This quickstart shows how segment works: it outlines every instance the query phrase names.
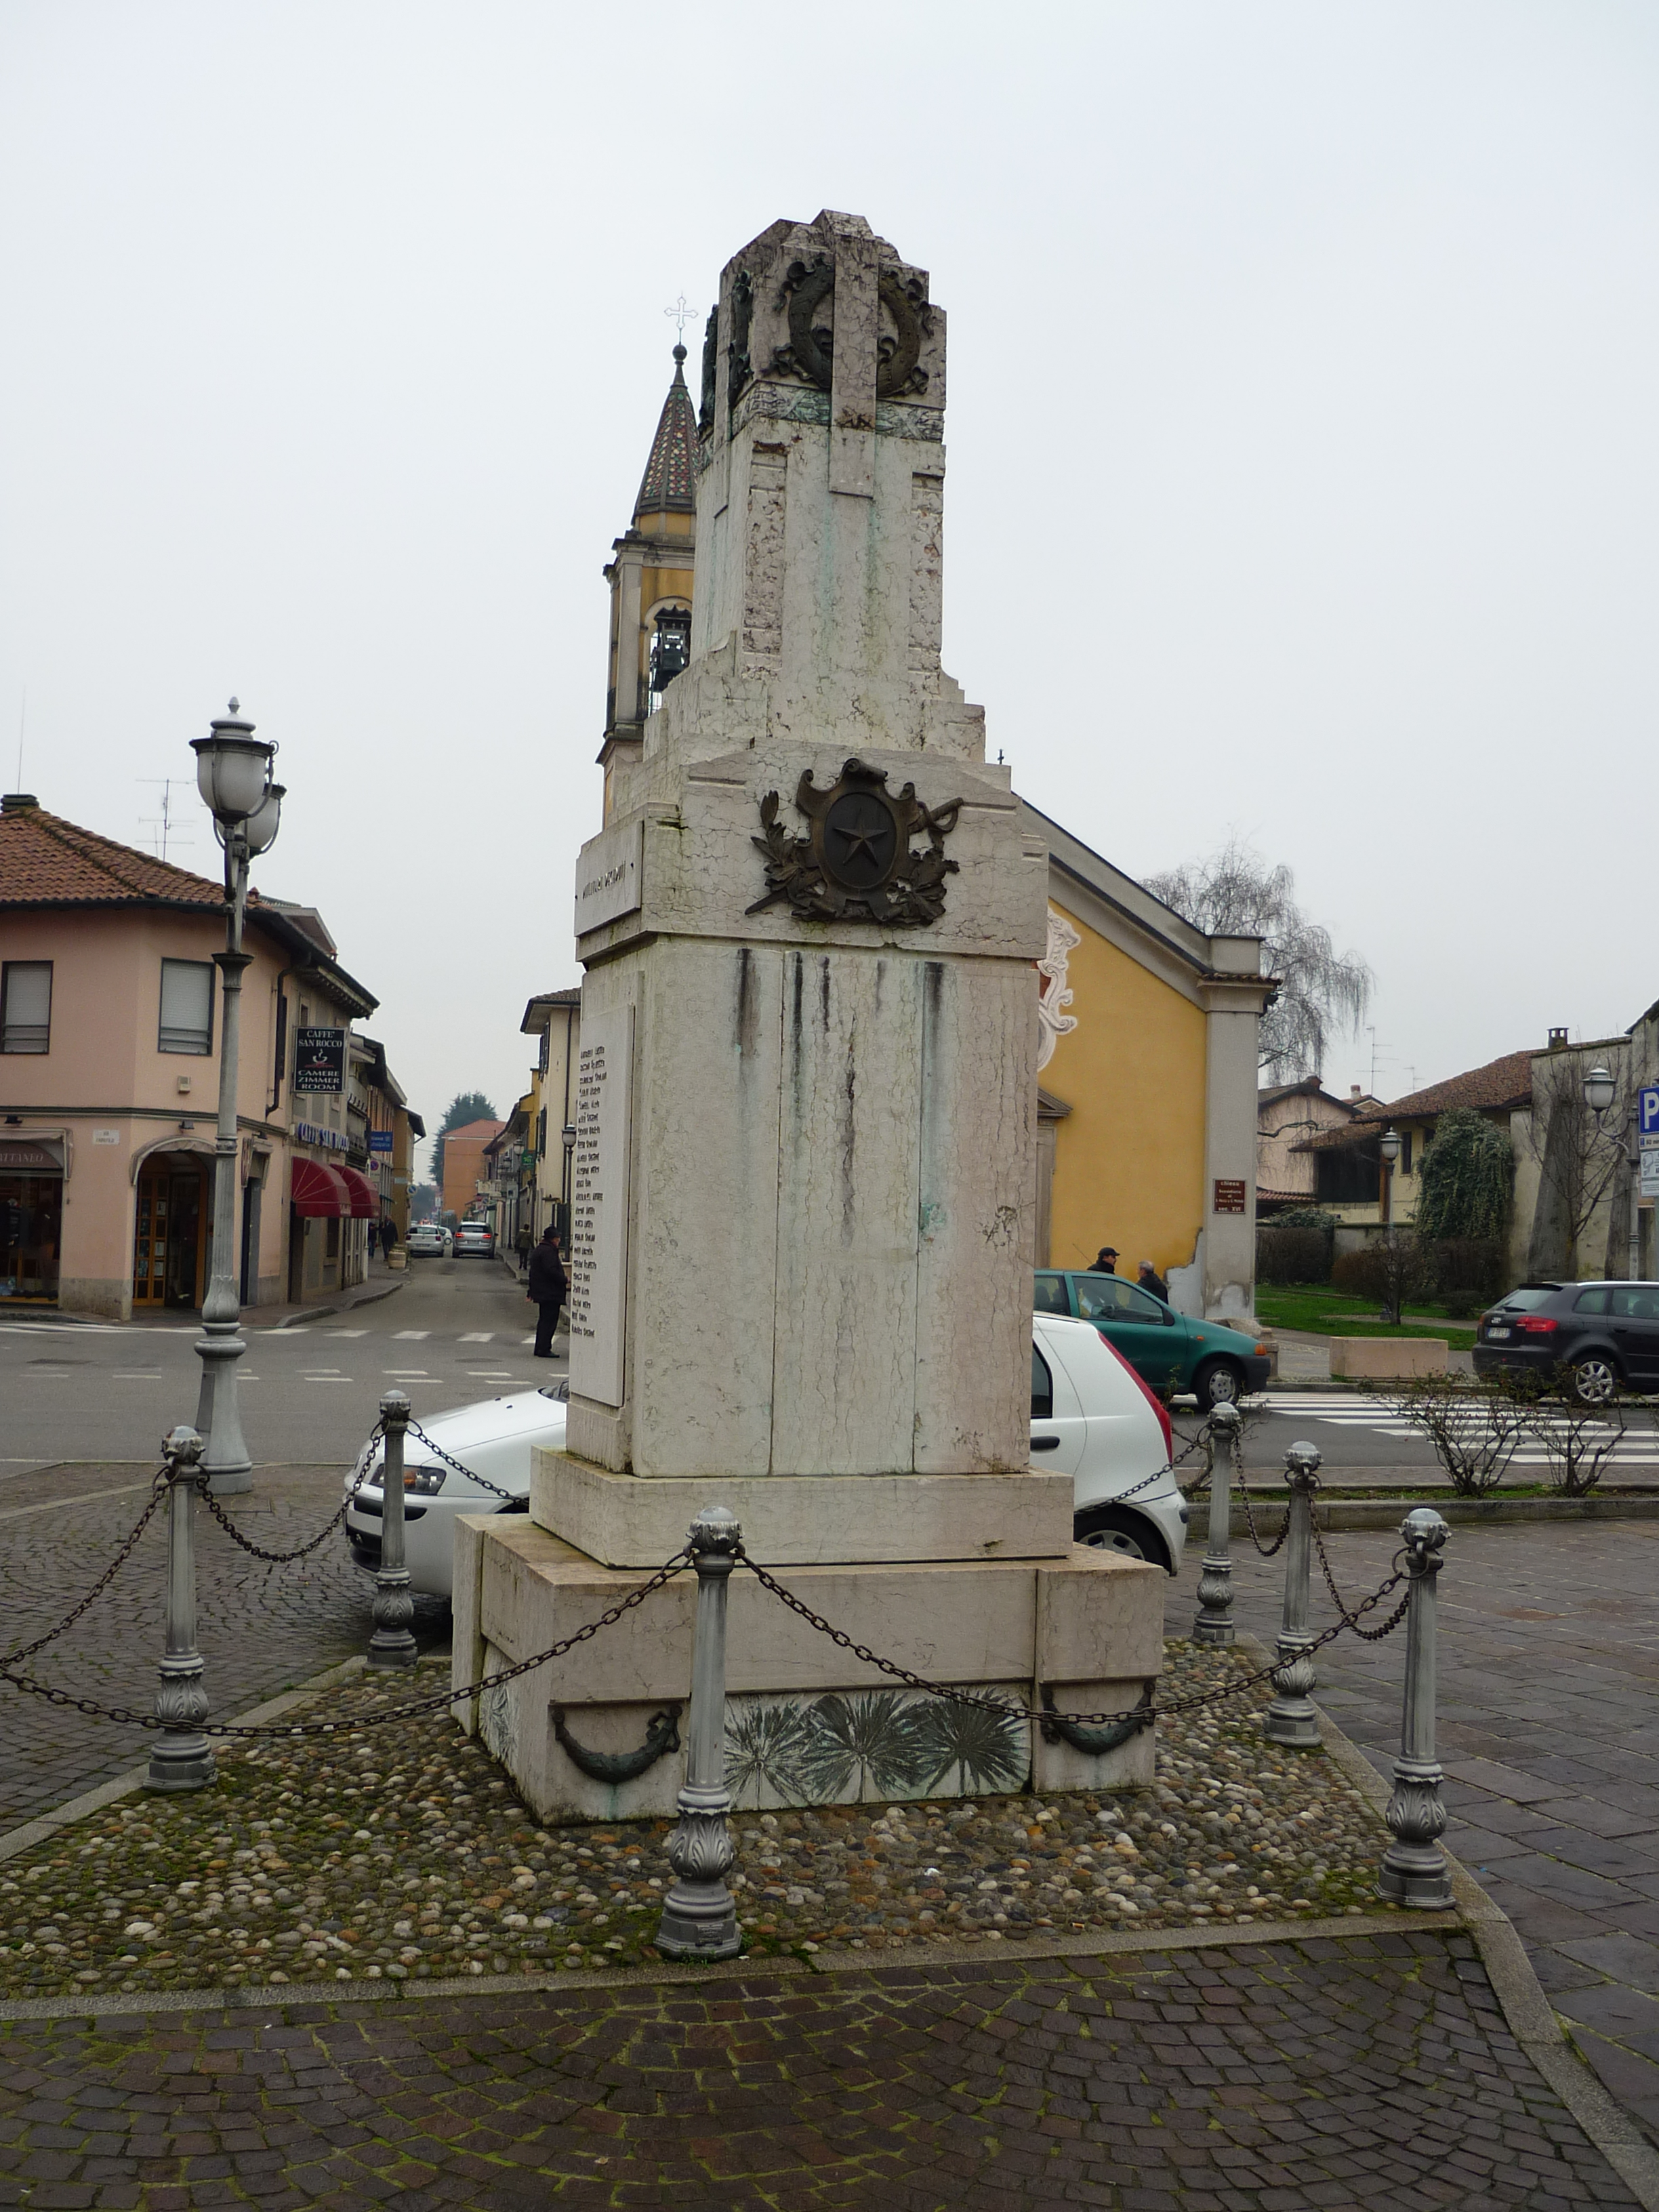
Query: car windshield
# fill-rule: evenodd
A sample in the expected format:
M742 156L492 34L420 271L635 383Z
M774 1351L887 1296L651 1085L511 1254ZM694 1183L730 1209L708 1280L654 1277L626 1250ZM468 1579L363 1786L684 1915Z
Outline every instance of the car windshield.
M568 1403L568 1381L562 1379L556 1382L539 1387L538 1395L556 1401Z
M1165 1310L1159 1303L1132 1284L1115 1276L1085 1274L1075 1278L1079 1312L1085 1320L1152 1322L1162 1325Z
M1558 1294L1560 1285L1550 1284L1524 1286L1511 1292L1500 1303L1511 1310L1526 1311L1540 1308Z

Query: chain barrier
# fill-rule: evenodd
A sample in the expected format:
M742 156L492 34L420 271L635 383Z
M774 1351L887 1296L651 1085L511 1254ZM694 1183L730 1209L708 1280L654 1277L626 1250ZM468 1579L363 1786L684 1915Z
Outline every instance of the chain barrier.
M155 1476L149 1501L102 1577L58 1625L33 1642L0 1658L0 1676L9 1680L9 1669L54 1642L76 1623L109 1585L128 1561L147 1527L168 1494L168 1475L164 1468Z
M338 1509L313 1539L291 1551L276 1552L265 1549L244 1534L204 1481L201 1489L202 1500L215 1520L240 1547L257 1559L271 1565L290 1563L313 1553L342 1523L371 1471L375 1443L384 1435L384 1421L379 1421L369 1434L355 1477Z
M1348 1608L1337 1585L1319 1528L1310 1516L1310 1533L1327 1587L1340 1613L1347 1614ZM1359 1626L1355 1618L1355 1632L1364 1640L1373 1642L1382 1641L1403 1620L1409 1608L1409 1590L1395 1610L1380 1627L1370 1631ZM1404 1553L1395 1553L1395 1562L1396 1567Z
M1249 1509L1249 1486L1243 1477L1243 1436L1235 1432L1229 1448L1232 1454L1232 1479L1239 1490L1239 1503L1245 1510L1245 1527L1249 1532L1249 1540L1264 1559L1271 1559L1290 1542L1290 1502L1285 1502L1285 1524L1270 1544L1264 1544L1256 1530L1256 1516ZM1339 1613L1344 1607L1339 1598L1335 1607Z
M475 1682L400 1706L337 1721L261 1725L202 1723L191 1724L192 1733L216 1739L277 1741L352 1733L449 1710L459 1703L471 1701L562 1656L613 1624L690 1565L690 1547L677 1553L645 1582L591 1622L527 1660ZM178 1724L122 1708L108 1708L6 1670L8 1662L0 1662L0 1678L15 1688L40 1696L52 1705L159 1733Z
M817 1613L738 1545L732 1556L754 1574L763 1588L807 1623L854 1657L918 1692L1006 1717L1086 1726L1115 1725L1135 1720L1147 1725L1158 1717L1185 1712L1232 1697L1275 1674L1282 1662L1279 1661L1218 1689L1162 1705L1147 1704L1111 1712L1063 1713L936 1683L878 1656ZM1364 1636L1358 1623L1407 1578L1404 1570L1397 1568L1377 1589L1304 1648L1298 1656L1310 1656L1350 1627ZM1406 1615L1404 1604L1382 1630L1369 1634L1368 1640L1380 1640Z

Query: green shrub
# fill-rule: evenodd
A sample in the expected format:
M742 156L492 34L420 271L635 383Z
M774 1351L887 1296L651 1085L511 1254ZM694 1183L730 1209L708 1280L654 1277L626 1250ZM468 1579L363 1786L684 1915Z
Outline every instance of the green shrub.
M1497 1237L1443 1237L1433 1244L1430 1255L1437 1297L1454 1317L1472 1316L1497 1302L1508 1286L1507 1252L1504 1240Z
M1499 1239L1509 1224L1515 1157L1509 1136L1471 1109L1456 1108L1442 1114L1421 1158L1416 1224L1419 1236L1435 1243Z
M1277 1219L1258 1229L1256 1244L1256 1275L1259 1281L1284 1285L1325 1283L1330 1277L1330 1242L1324 1231L1316 1227L1285 1225Z

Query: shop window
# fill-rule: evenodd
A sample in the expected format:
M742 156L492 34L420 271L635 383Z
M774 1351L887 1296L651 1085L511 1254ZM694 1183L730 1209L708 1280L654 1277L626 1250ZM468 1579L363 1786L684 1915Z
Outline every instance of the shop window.
M162 959L158 1048L161 1052L206 1055L212 1051L213 972L212 963Z
M331 1261L339 1259L341 1241L339 1219L331 1217L326 1222L325 1257Z
M52 963L49 962L8 962L0 971L0 1050L7 1054L47 1054L49 1048Z

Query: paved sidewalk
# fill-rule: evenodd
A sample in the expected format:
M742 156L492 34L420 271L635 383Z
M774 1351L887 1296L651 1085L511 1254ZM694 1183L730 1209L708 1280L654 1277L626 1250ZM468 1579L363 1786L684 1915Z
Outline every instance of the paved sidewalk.
M216 1717L275 1695L367 1647L374 1582L352 1565L343 1536L334 1531L306 1561L270 1568L234 1545L205 1513L198 1511L198 1643L208 1665L208 1688ZM155 1462L50 1468L7 1481L0 1517L0 1650L27 1643L52 1626L95 1580L144 1508ZM30 1671L52 1686L103 1704L151 1709L165 1613L166 1517L158 1512L122 1576L68 1636L30 1662ZM42 1698L0 1686L0 1833L143 1763L150 1744L147 1733L55 1707ZM309 1540L341 1503L342 1472L332 1467L261 1471L255 1493L234 1500L237 1522L264 1548L283 1550ZM424 1644L448 1642L449 1607L440 1601L417 1597L416 1630Z
M1441 1580L1439 1744L1453 1819L1445 1840L1517 1927L1547 1994L1608 2089L1659 2141L1659 1524L1631 1521L1453 1530ZM1404 1634L1372 1646L1346 1638L1319 1656L1319 1702L1386 1775L1398 1747ZM1233 1546L1238 1623L1270 1643L1278 1626L1284 1560L1263 1563L1237 1538ZM1397 1538L1357 1531L1324 1540L1340 1586L1350 1597L1376 1586L1388 1571ZM1171 1584L1165 1614L1169 1633L1182 1633L1192 1615L1202 1537L1195 1532L1179 1584ZM1315 1628L1335 1617L1315 1567Z
M1468 1936L1401 1933L1372 1937L1030 1965L1014 1960L819 1976L806 1973L403 2002L0 2027L0 2204L177 2211L200 2206L464 2208L474 2212L538 2212L547 2206L770 2207L783 2212L1005 2212L1007 2206L1108 2208L1110 2212L1376 2212L1439 2203L1466 2212L1636 2203L1512 2040Z

